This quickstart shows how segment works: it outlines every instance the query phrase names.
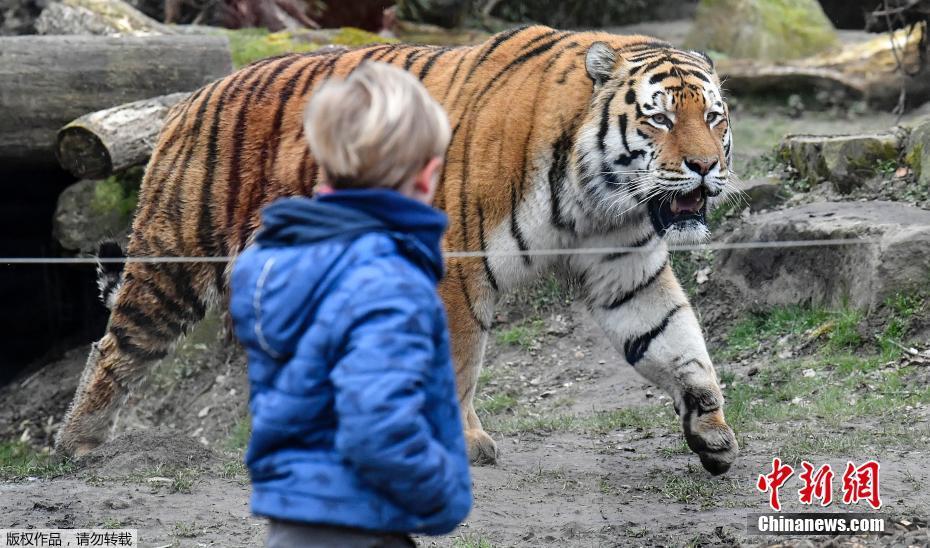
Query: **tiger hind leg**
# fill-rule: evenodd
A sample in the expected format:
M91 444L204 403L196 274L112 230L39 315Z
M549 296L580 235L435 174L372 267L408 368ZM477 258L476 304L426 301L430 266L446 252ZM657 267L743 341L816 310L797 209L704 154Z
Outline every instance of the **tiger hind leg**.
M93 345L74 396L57 435L55 445L56 451L73 456L80 456L105 441L116 412L133 383L139 380L153 363L167 354L187 328L203 318L206 308L202 296L209 293L206 289L214 283L216 275L208 265L130 263L115 294L109 323L105 335Z
M493 464L497 461L498 451L495 442L484 430L474 408L474 399L488 334L487 327L490 319L491 295L475 290L466 292L464 277L455 264L450 270L453 274L444 278L439 287L439 291L445 303L451 337L451 345L462 423L470 461L477 464ZM477 295L482 295L481 299L471 300ZM480 316L488 320L479 319L479 312L485 312Z

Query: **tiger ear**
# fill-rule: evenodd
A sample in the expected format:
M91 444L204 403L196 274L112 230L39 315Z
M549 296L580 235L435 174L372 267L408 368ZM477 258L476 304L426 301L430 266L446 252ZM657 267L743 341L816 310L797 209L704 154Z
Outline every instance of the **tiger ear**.
M606 42L594 42L587 51L585 62L586 69L589 76L594 82L596 86L600 86L611 77L616 61L616 53Z

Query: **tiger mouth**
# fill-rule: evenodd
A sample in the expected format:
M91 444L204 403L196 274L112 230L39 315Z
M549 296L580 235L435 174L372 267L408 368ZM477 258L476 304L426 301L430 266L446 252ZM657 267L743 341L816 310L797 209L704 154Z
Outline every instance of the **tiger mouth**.
M662 235L672 228L687 229L691 223L697 223L706 226L707 193L705 187L701 186L691 191L683 194L674 193L662 195L650 200L648 208L651 220L657 232Z

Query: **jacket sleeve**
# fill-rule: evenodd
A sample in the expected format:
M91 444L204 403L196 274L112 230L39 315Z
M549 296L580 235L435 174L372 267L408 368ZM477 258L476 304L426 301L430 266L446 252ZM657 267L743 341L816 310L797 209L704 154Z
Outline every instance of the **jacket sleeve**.
M449 453L434 437L431 426L424 417L425 387L430 368L436 361L432 332L434 328L435 298L426 294L426 289L417 285L382 281L376 294L366 291L351 298L343 311L350 323L346 332L344 351L332 371L338 424L335 441L337 450L351 463L363 480L383 493L404 510L422 518L441 511L458 495L460 481Z

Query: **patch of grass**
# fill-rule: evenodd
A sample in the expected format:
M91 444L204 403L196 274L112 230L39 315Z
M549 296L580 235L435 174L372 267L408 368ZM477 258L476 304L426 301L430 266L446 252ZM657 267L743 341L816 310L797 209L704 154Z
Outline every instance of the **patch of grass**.
M540 416L519 415L508 417L488 417L488 429L509 435L523 432L576 432L602 435L621 428L648 429L660 428L670 431L678 431L677 420L669 410L662 406L644 407L595 412L590 415L559 414Z
M104 529L118 529L124 526L123 522L117 518L107 517L100 523L100 527Z
M765 313L752 314L735 324L726 335L726 347L722 353L729 358L734 357L740 353L759 349L764 343L776 337L788 334L801 334L824 323L829 319L829 315L825 310L796 306L776 307Z
M454 538L452 544L453 548L495 548L495 545L489 540L481 535L473 534L466 534L459 537Z
M194 538L198 536L201 531L196 522L175 522L172 533L174 536L182 538Z
M923 491L925 486L923 480L913 474L909 469L905 469L903 473L904 481L912 485L913 489L916 491Z
M224 479L239 479L248 476L248 470L244 462L241 452L236 457L223 463L221 475Z
M723 505L723 500L726 496L740 493L739 486L736 480L718 479L712 479L704 477L693 477L689 475L668 474L661 481L646 486L646 489L656 492L671 501L684 504L699 504L702 509L717 507Z
M887 359L895 359L899 357L906 342L905 337L910 328L913 318L921 312L926 302L926 296L916 293L899 293L885 300L884 306L893 313L877 338L877 342L883 356Z
M884 178L889 178L893 176L898 166L898 163L896 159L889 159L879 159L874 166L874 171Z
M746 352L759 350L775 339L789 335L797 337L806 334L813 336L824 336L826 340L826 349L839 350L858 347L863 342L857 328L863 319L863 313L846 305L834 311L819 307L787 306L774 308L764 313L753 314L735 324L726 335L726 347L717 353L725 360L731 360Z
M537 318L544 314L549 312L558 307L570 304L578 293L579 289L575 281L561 278L552 272L539 278L527 286L510 294L507 298L510 303L520 306L527 306L533 309L533 315Z
M57 477L73 471L73 465L70 460L37 451L28 444L16 441L0 442L0 479L9 480L15 480L30 477L37 477L45 479Z
M882 428L869 428L847 432L835 432L807 429L796 429L777 449L778 456L787 463L797 465L802 460L811 461L818 456L853 458L863 457L876 458L889 448L906 448L910 450L926 449L930 444L926 441L930 433L930 426L920 426L916 427L911 424L894 424L890 422L884 422Z
M696 296L698 287L696 279L696 273L703 267L712 263L714 255L714 251L690 251L688 252L673 252L671 255L672 268L679 282L686 293L692 299Z
M661 447L659 450L659 454L664 458L669 459L683 455L688 455L692 453L685 440L681 439L677 445Z
M251 422L250 417L246 416L237 421L225 443L227 449L231 451L244 451L248 444L251 434Z
M517 400L514 394L510 392L500 392L498 393L484 394L475 399L475 411L482 415L489 415L498 414L512 409L517 405Z
M498 343L513 346L518 346L524 349L530 348L540 334L544 325L543 321L538 319L523 322L502 331L497 334Z
M197 472L192 469L186 468L175 471L175 472L169 485L169 492L174 493L188 494L192 493L193 486L198 476Z

